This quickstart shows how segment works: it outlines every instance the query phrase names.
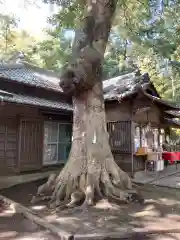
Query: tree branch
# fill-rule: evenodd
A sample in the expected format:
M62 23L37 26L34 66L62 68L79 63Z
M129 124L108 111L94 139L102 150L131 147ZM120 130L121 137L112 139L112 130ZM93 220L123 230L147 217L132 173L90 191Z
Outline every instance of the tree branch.
M104 54L110 31L112 23L113 16L115 11L118 0L86 0L85 14L85 18L83 20L83 25L81 29L77 29L75 33L75 37L73 45L73 54L71 63L68 68L63 71L61 78L60 85L64 92L74 95L90 88L94 85L97 80L101 79L101 64L104 57Z

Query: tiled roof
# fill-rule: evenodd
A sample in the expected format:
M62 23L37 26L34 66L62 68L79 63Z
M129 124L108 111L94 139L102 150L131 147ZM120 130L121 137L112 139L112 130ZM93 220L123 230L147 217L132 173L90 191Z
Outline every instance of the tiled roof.
M137 76L137 72L133 72L131 73L113 78L103 81L103 85L104 99L107 100L119 100L135 92L136 92L138 86L144 87L142 86L149 84L150 84L150 80L148 74Z
M20 63L8 64L0 64L0 78L3 78L29 85L53 90L54 91L62 92L62 90L59 86L60 79L57 74L51 71L45 70L41 68L32 65L24 62ZM135 93L140 89L144 89L147 85L152 84L148 75L149 74L145 74L141 75L137 71L131 73L113 78L103 81L103 87L104 99L107 101L115 100L119 100L125 97ZM23 94L13 94L13 101L18 103L22 100L26 104L45 106L54 108L65 109L71 108L70 105L53 101L35 97L22 95ZM180 108L173 103L164 100L146 93L147 92L143 91L146 96L152 99L152 101L166 105L170 108L178 110ZM0 98L2 94L2 90L0 96Z
M42 107L46 107L48 108L62 110L68 111L72 111L73 110L72 105L65 102L59 101L47 100L47 99L30 96L21 94L17 94L6 92L1 92L1 89L0 92L0 101L16 103L20 104L31 105Z
M155 102L160 105L162 106L163 105L167 107L172 110L172 109L178 111L176 110L180 110L180 108L176 103L176 102L169 101L159 98L155 96L153 96L149 94L144 90L141 91L144 93L145 97L146 96L154 102Z
M53 72L37 67L25 62L20 63L6 64L0 64L0 77L3 78L33 86L40 87L57 91L62 92L62 90L59 86L60 79L58 75ZM149 83L149 78L147 74L140 76L136 76L136 72L120 76L103 81L104 95L105 99L116 99L132 93L136 86L140 84Z
M0 64L0 77L3 78L22 83L37 87L39 87L49 89L60 92L62 92L61 88L59 87L59 83L60 79L59 79L58 75L51 71L45 70L24 62L20 63L8 64Z
M171 115L176 117L180 117L180 111L178 110L179 111L175 110L169 110L171 111L166 111L167 113Z
M180 124L180 120L175 119L165 118L164 121L165 123L170 125L173 126L171 125L175 126L178 126L179 128Z
M136 73L138 72L133 72L128 74L110 79L107 80L103 82L103 85L104 99L108 101L116 100L120 100L137 92L138 91L142 91L143 94L157 104L162 105L160 106L164 105L167 108L176 110L180 110L180 107L174 102L164 100L159 97L150 95L146 92L146 88L149 84L153 85L147 73L142 75L138 74Z

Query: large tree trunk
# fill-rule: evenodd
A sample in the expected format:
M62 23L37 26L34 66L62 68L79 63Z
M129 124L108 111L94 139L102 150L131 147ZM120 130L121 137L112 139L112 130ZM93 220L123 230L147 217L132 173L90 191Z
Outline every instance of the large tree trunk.
M61 81L61 87L67 92L73 94L74 117L73 118L73 138L72 145L68 161L64 168L57 177L51 176L46 184L40 187L36 197L45 194L49 196L53 205L58 206L62 204L68 206L73 206L80 203L88 205L92 205L100 198L107 197L113 199L127 201L132 188L131 180L127 174L121 170L115 162L109 144L108 135L106 125L106 119L103 94L101 72L102 57L104 53L107 42L112 20L116 5L117 0L87 0L87 15L85 22L84 32L86 32L85 37L75 48L74 52L77 59L75 63L71 64L71 68L65 71Z

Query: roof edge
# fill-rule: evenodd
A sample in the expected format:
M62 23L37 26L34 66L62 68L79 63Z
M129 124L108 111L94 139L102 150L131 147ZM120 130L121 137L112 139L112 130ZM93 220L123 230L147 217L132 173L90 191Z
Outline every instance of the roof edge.
M176 104L175 103L167 101L167 100L162 99L155 96L153 96L149 94L143 89L141 88L142 93L146 96L153 101L159 102L159 103L168 107L173 110L180 110L180 107L179 107L175 105L172 104Z

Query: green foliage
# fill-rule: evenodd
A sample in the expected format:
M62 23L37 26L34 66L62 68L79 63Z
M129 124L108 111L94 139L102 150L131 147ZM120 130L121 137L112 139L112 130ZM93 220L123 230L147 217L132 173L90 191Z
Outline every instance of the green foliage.
M35 47L37 43L37 42L34 37L30 36L26 31L18 31L17 28L18 21L13 17L6 15L0 15L0 37L1 35L0 42L0 61L4 61L6 62L15 60L16 57L19 52L23 52L25 55L25 60L32 62L39 63L39 61L36 61L35 54L36 49Z
M169 76L165 76L163 66L164 59L170 59L174 56L179 54L177 38L177 30L175 30L174 26L180 26L176 23L179 18L178 13L179 3L175 1L161 1L163 2L149 0L145 1L131 0L127 2L121 0L118 5L113 27L112 32L105 56L103 70L104 68L104 78L112 77L132 71L137 66L144 71L149 72L156 86L159 86L160 93L164 93L165 97L172 98L172 93L166 93L165 89L171 89L171 81L167 82L170 78ZM65 29L74 29L80 26L80 22L83 17L83 5L81 1L67 1L59 2L57 1L53 1L62 5L59 12L49 19L55 33L54 42L61 41L62 35L59 38L57 33L61 33ZM65 63L70 55L66 53L66 46L63 53L59 58L61 62ZM57 62L52 69L59 67L58 60L53 59ZM173 70L168 65L168 71ZM69 47L67 47L67 52L69 52ZM177 76L176 72L173 76Z
M117 32L122 38L127 40L130 42L130 46L127 52L130 57L132 62L139 67L142 72L148 72L157 89L162 97L175 100L180 102L180 78L179 74L180 66L177 62L180 61L179 56L180 30L179 32L180 16L180 1L154 1L142 2L144 3L131 0L127 7L121 4L121 8L117 10L118 12L115 22L116 23L113 31ZM172 65L172 60L174 61Z
M180 24L180 2L177 0L166 1L148 0L133 0L127 1L123 0L119 0L111 33L104 58L103 71L103 78L105 79L127 73L132 71L138 67L143 72L148 72L151 78L158 90L161 96L170 99L180 101ZM67 34L67 31L73 31L77 28L81 27L81 23L84 15L84 0L44 0L44 2L51 3L57 3L59 11L54 15L49 17L49 22L51 25L51 29L47 30L49 38L45 40L38 42L30 37L27 33L17 33L15 30L16 21L13 19L9 19L3 20L0 29L1 38L0 43L1 48L0 53L0 58L10 59L14 52L23 51L27 60L40 66L59 72L62 66L68 63L71 58L72 50L72 42L73 38L72 34Z
M11 47L15 38L13 30L17 26L17 22L13 17L1 14L0 17L0 53L2 60L5 55L6 57L6 52L8 51L9 47Z
M72 53L72 50L71 45L72 39L69 39L65 38L64 33L64 31L63 31L59 33L54 31L55 32L49 32L49 39L39 43L38 48L37 46L37 51L41 59L41 65L45 68L50 69L48 70L60 71L61 67L68 63L68 59L69 60Z

